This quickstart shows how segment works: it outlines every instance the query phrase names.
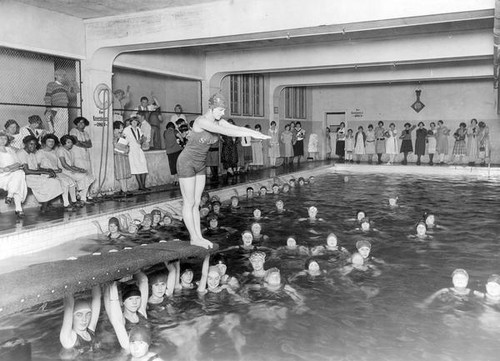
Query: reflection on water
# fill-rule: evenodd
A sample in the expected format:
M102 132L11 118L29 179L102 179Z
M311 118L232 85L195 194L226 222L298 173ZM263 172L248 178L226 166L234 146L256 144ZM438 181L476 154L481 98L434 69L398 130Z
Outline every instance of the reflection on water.
M252 291L248 294L249 304L224 296L199 299L194 292L180 295L173 305L179 312L154 321L156 338L155 343L162 357L167 360L475 360L496 360L499 354L500 320L499 308L472 301L444 303L438 301L425 310L416 306L436 290L451 286L451 272L456 268L465 268L470 274L469 287L484 291L484 283L490 274L499 272L500 203L497 183L471 182L461 179L416 178L408 176L350 175L346 181L343 175L329 174L317 179L315 184L297 189L279 198L284 200L286 209L293 211L286 217L270 216L262 222L262 232L270 237L263 245L275 249L286 244L287 235L295 235L298 244L310 247L324 243L328 232L335 232L340 244L352 252L358 239L367 238L372 242L372 254L387 264L378 266L382 272L378 275L356 271L343 278L337 270L342 266L332 258L322 258L319 265L328 272L317 277L306 276L294 278L292 285L305 299L305 308L299 308L291 297ZM62 317L62 304L57 302L43 308L19 314L1 322L2 329L14 328L16 334L31 341L34 360L53 360L58 358L60 348L58 338ZM239 213L229 215L219 223L242 231L250 227L252 209L258 205L264 216L269 215L277 198L270 196L243 203ZM274 257L268 257L266 268L276 266L281 270L282 278L287 279L303 269L305 256L284 253ZM116 345L115 338L103 312L97 331L108 347L94 357L98 360L124 359ZM407 236L415 235L415 225L425 211L434 212L439 227L430 230L431 238L420 242ZM364 234L354 230L357 226L352 220L360 209L364 210L377 230ZM231 256L227 273L237 275L249 270L246 258L236 253ZM307 217L307 207L312 205L318 207L318 215L324 222L297 222L298 218ZM221 248L240 243L240 232L221 239ZM398 196L398 207L389 207L388 199Z

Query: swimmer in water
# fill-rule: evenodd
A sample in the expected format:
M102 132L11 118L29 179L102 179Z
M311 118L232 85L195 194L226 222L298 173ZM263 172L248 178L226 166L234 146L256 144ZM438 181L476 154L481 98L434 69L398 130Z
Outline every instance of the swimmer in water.
M451 299L449 298L463 301L464 300L468 300L468 296L471 294L471 290L467 287L469 280L469 276L466 270L462 269L455 269L452 274L452 279L453 287L444 288L439 290L430 296L422 302L421 307L426 307L430 305L437 299L446 302Z
M310 184L314 184L315 182L315 178L314 176L310 176L308 179L308 183Z
M286 246L280 247L276 250L273 254L277 252L284 252L288 254L297 254L309 256L310 254L309 249L305 246L301 245L297 245L295 237L291 236L289 236L286 242Z
M500 304L500 275L496 274L492 274L487 280L485 287L486 291L485 293L478 291L474 291L475 296L483 298L487 304L491 304L496 305Z
M259 190L259 195L260 197L264 197L266 196L268 192L267 187L263 186L261 186Z
M318 209L314 206L310 206L308 209L308 217L306 218L299 218L299 221L304 221L315 222L317 221L324 222L324 219L320 218L317 218Z
M148 281L147 277L142 271L134 275L138 286L134 284L125 286L122 293L123 311L120 305L120 301L118 291L117 282L115 281L108 285L105 289L104 296L105 308L109 319L114 329L119 342L121 346L126 352L130 352L129 347L129 339L127 334L133 327L138 325L142 326L149 327L149 322L147 319L146 309L148 297Z
M307 183L306 182L304 178L303 177L299 177L297 181L298 185L302 187L303 186Z
M221 284L221 280L222 276L220 271L220 267L216 266L209 266L209 260L210 256L208 254L204 260L202 268L202 274L197 290L198 294L202 296L208 293L220 293L225 290L239 301L247 303L247 300L243 299L241 296L237 295L231 286L227 284Z
M207 236L218 236L222 235L229 236L229 235L237 232L237 230L232 228L228 227L219 226L219 224L218 217L214 214L212 214L207 217L208 223L208 227L203 230L202 233Z
M272 194L277 195L280 193L280 188L278 184L276 183L275 182L272 186Z
M418 222L415 228L416 231L416 235L412 236L415 238L415 237L422 240L432 238L432 237L427 234L427 226L425 222L421 221L419 222Z
M313 247L311 250L311 255L313 256L326 255L330 254L331 255L337 255L341 258L346 258L350 256L350 253L344 247L338 246L338 237L332 232L328 234L326 240L326 244Z
M241 208L239 204L239 197L237 196L232 196L230 199L230 209L231 211L235 211Z
M266 271L264 275L263 282L258 285L251 285L250 288L254 289L258 289L263 288L268 291L275 293L283 293L287 295L296 303L297 307L295 310L296 313L302 313L308 310L305 306L305 298L301 295L291 286L282 282L281 274L279 268L273 267Z
M160 305L165 308L168 301L168 298L172 297L174 293L176 284L177 274L176 266L176 262L165 262L168 272L168 276L163 272L159 272L152 274L149 278L149 283L151 286L151 294L148 300L148 307L152 308L156 305Z
M59 340L64 349L61 354L62 358L74 358L81 354L94 351L99 348L99 344L96 338L95 332L100 313L101 303L101 289L99 285L95 285L92 290L92 298L91 302L84 300L75 300L73 295L67 295L64 299L64 315Z
M131 329L128 342L129 344L130 357L130 361L162 361L162 359L155 353L149 350L151 343L151 333L149 329L145 327L141 326L136 326Z
M365 240L361 240L356 242L356 247L359 254L363 257L364 263L365 265L368 262L372 261L376 262L380 264L385 264L385 262L384 261L379 259L372 256L370 256L371 248L371 244L369 241Z
M255 221L260 221L264 219L267 219L267 217L262 217L262 213L260 209L256 208L253 212L253 217L251 219Z
M246 192L246 194L247 200L252 199L253 199L254 194L254 190L253 187L249 186L251 187L247 187Z
M265 253L260 251L256 251L251 254L249 260L251 264L253 270L252 270L251 274L255 277L261 278L264 277L266 272L264 268L265 261L266 255Z
M237 290L239 287L239 282L237 278L230 276L226 273L227 271L227 260L225 256L219 253L218 253L213 256L211 261L211 265L219 268L219 272L221 276L221 281L220 279L221 284L225 285L229 285L233 290Z
M381 270L377 266L372 263L366 261L366 257L364 255L367 250L363 250L364 254L356 252L352 254L351 259L351 263L343 267L339 272L344 276L348 275L355 270L363 272L370 272L373 277L377 277L381 275Z
M291 188L295 188L296 184L296 179L294 178L290 178L290 180L288 182L289 187Z
M326 273L326 271L322 270L317 260L316 259L311 257L306 260L305 263L304 269L288 279L290 282L301 276L307 276L316 277Z
M193 270L190 268L184 268L180 273L180 288L183 289L193 289L194 287L193 281L194 275Z
M242 244L237 246L231 246L219 251L221 253L236 249L245 252L253 251L258 250L271 250L267 247L255 246L253 243L254 238L252 233L250 230L247 230L243 231L241 236L242 242Z
M288 183L284 183L286 184L283 184L282 191L284 193L289 193L290 189L290 185Z
M160 227L162 218L162 213L159 209L155 209L151 211L152 221L151 227L152 229L156 229Z
M394 197L396 198L389 198L389 205L391 208L399 206L398 205L397 203L398 197Z
M254 241L259 242L263 241L267 241L269 238L268 236L261 233L262 231L262 227L260 223L256 222L255 222L251 224L251 230L253 238Z

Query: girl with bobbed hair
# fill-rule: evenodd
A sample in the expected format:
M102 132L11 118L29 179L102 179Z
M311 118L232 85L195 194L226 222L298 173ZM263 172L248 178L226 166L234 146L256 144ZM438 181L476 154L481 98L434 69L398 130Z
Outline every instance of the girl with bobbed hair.
M70 196L73 203L77 201L76 194L76 184L72 178L62 172L62 170L59 164L59 159L56 150L60 143L58 137L53 134L47 134L42 139L42 148L37 153L40 168L49 169L55 172L56 178L59 182L62 189L62 194L63 204L65 211L73 211L74 209L70 201Z
M77 206L82 206L93 200L87 196L90 187L95 180L94 175L89 174L87 170L76 166L74 156L71 150L77 141L72 135L64 135L61 139L61 146L57 149L57 153L62 170L62 173L70 177L75 182L80 194L80 200Z

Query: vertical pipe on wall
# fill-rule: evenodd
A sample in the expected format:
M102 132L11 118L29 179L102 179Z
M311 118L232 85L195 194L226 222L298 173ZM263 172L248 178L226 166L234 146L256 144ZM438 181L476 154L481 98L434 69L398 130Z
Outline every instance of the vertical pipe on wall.
M494 87L497 91L497 114L500 114L500 96L499 87L500 65L500 0L495 0L495 5L494 28L493 30L494 40Z

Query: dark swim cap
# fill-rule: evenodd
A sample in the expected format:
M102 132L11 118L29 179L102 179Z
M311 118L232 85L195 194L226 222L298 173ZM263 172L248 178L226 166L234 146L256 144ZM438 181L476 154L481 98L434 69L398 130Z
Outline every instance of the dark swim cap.
M141 296L141 293L139 288L135 285L127 285L123 290L122 295L122 299L124 302L127 298L135 296Z

